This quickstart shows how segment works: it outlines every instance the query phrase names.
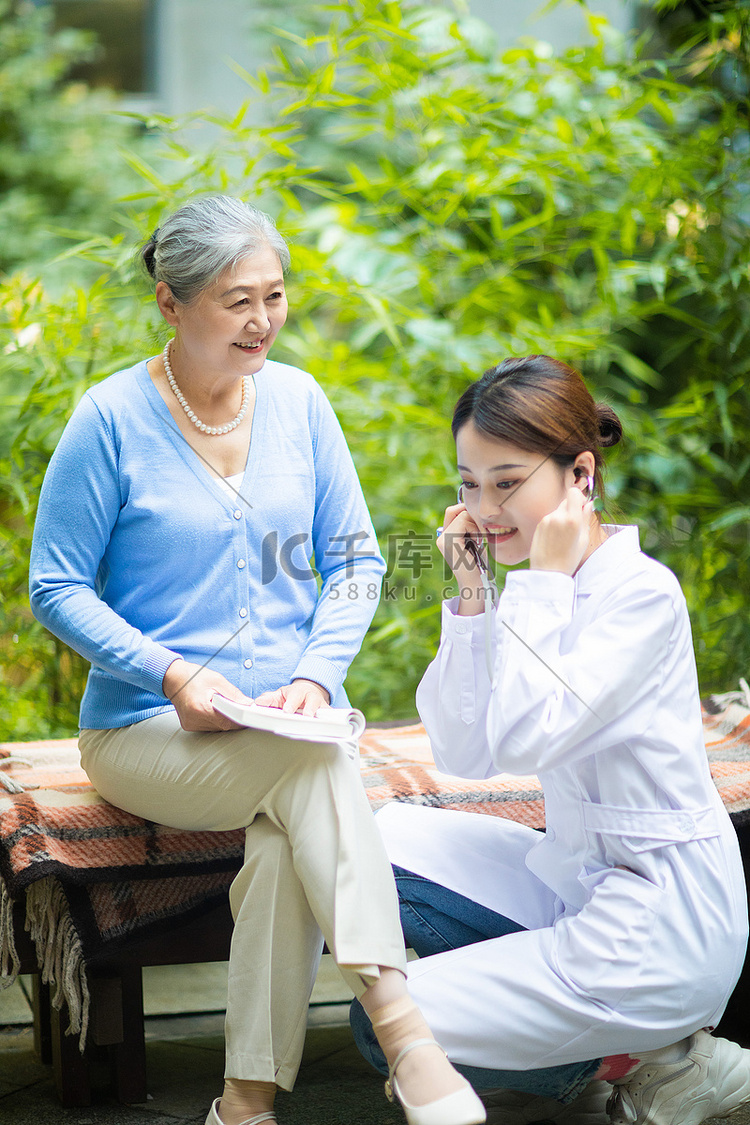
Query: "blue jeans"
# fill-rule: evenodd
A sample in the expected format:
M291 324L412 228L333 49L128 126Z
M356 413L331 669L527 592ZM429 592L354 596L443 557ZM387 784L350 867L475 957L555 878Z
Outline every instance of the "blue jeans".
M503 916L419 875L393 866L399 897L402 928L407 942L421 958L523 930L522 926ZM497 1070L457 1064L457 1068L477 1090L503 1088L530 1093L564 1102L572 1101L585 1087L602 1064L599 1059L525 1071ZM360 1003L354 1000L350 1014L350 1020L356 1043L362 1055L382 1074L387 1075L388 1066L373 1032L370 1021Z

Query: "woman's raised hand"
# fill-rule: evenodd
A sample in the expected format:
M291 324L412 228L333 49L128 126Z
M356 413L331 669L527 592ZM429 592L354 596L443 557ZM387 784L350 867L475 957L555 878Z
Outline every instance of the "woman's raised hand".
M296 679L291 684L285 685L275 690L262 693L255 701L258 705L280 708L287 712L298 712L304 715L313 715L322 707L329 705L330 699L328 691L314 681L303 679Z
M169 667L162 681L162 688L166 697L174 706L183 729L187 731L215 731L237 729L237 725L213 709L212 694L218 693L238 702L245 703L253 702L219 673L201 665L177 659Z
M591 518L594 510L592 500L587 500L580 488L571 487L558 507L541 519L533 535L529 557L529 565L531 569L558 571L572 576L581 564L591 540Z
M471 518L464 504L455 504L445 510L443 529L437 540L437 545L457 580L460 594L459 615L476 615L485 609L485 595L479 567L473 554L467 545L467 540L472 539L480 550L482 546L483 536L478 524Z

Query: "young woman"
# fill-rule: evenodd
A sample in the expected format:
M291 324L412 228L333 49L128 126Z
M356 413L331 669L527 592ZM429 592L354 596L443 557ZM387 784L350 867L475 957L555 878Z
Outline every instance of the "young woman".
M440 650L418 689L417 703L439 767L456 776L486 778L500 772L540 776L546 800L546 834L497 817L397 804L388 805L376 818L396 869L405 934L421 958L410 967L409 989L452 1059L497 1109L497 1121L549 1119L639 1125L688 1125L728 1113L750 1099L750 1052L711 1035L742 968L747 936L746 891L735 833L712 782L705 753L691 632L683 595L673 573L640 551L637 528L604 525L594 498L603 496L601 448L618 442L622 429L612 409L594 403L577 371L545 355L505 360L465 391L452 418L461 481L461 502L447 509L438 544L457 578L460 594L444 605ZM472 543L508 567L528 560L528 569L508 572L496 609L490 604ZM377 1065L382 1063L361 1010L352 1016L363 1049ZM486 659L485 628L490 627L490 660Z
M211 705L214 692L310 714L330 702L345 705L344 678L375 610L384 566L344 436L323 391L307 373L267 358L288 311L283 278L289 251L270 218L238 200L222 196L192 201L165 220L143 249L161 313L174 332L163 352L109 377L84 394L59 442L42 488L31 562L31 598L36 617L93 664L80 711L83 767L102 796L128 811L159 823L196 830L246 829L245 862L230 891L234 920L226 1024L226 1081L206 1125L237 1125L272 1120L275 1090L293 1087L304 1043L307 1007L323 939L372 1018L380 1042L397 1075L390 1083L413 1125L468 1125L485 1120L481 1102L445 1058L406 991L404 951L393 880L354 761L344 745L325 746L235 727ZM320 591L308 561L313 553L323 585Z

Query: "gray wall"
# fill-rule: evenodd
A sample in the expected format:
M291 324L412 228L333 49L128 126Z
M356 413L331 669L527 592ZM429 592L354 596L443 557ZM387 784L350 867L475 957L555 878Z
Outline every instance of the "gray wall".
M210 107L233 113L250 94L249 86L231 70L229 59L238 61L251 72L262 65L262 60L254 50L250 26L249 6L246 0L158 0L156 12L155 59L157 109L173 116Z
M469 0L469 8L472 14L482 19L494 29L499 38L501 46L509 45L521 36L530 36L547 41L556 49L563 49L589 39L583 11L577 3L563 2L551 11L540 15L546 5L544 0ZM626 0L599 0L591 5L591 11L605 16L615 27L624 32L632 27L631 9Z
M156 109L171 114L181 114L211 106L232 114L249 94L248 86L231 70L228 59L233 58L251 72L263 64L261 43L254 42L250 29L252 4L245 0L157 0L156 31ZM549 41L557 50L587 39L583 15L578 4L563 2L554 10L540 17L536 15L545 5L545 0L469 0L470 12L490 24L498 36L501 48L510 45L524 34ZM625 31L632 25L626 0L598 0L593 9L606 15L615 26Z

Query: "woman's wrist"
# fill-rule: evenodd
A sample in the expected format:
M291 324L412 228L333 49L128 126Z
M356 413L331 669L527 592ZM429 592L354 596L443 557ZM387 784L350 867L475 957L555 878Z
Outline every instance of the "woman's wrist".
M177 657L169 666L164 675L162 682L162 691L165 697L171 701L173 697L182 686L184 678L184 667L186 663L182 657Z
M291 683L300 683L304 685L308 685L319 690L325 703L330 704L332 699L330 691L325 687L314 680L309 679L305 677L294 677Z
M457 575L459 586L459 599L457 611L457 616L475 616L483 613L486 607L486 601L487 595L483 584L477 584L473 581L461 582Z

